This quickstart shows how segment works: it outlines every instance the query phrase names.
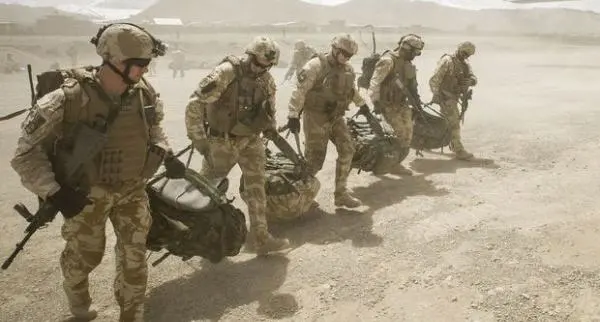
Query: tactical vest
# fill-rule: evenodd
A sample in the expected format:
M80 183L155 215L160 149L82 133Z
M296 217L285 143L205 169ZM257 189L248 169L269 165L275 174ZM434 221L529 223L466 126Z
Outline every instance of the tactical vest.
M120 106L115 103L110 102L100 94L101 89L95 80L91 71L83 70L76 70L75 78L78 82L67 82L63 87L68 100L64 110L63 135L57 144L62 148L68 149L74 143L77 123L83 123L93 128L105 120L111 108L122 108L112 124L108 126L108 142L85 171L85 175L88 185L102 184L109 186L120 184L130 180L147 179L155 172L160 164L146 164L149 145L149 128L146 121L143 106L156 104L156 92L143 80L134 87L126 99ZM89 99L82 101L84 92Z
M304 107L306 110L313 111L325 112L333 116L346 114L345 113L354 96L355 80L355 74L349 64L341 65L330 62L331 56L324 54L319 54L315 56L319 58L322 68L320 75L318 75L313 87L307 92Z
M445 75L440 86L440 89L444 94L454 96L458 96L463 90L460 85L462 81L468 78L470 74L470 70L469 66L466 62L462 62L458 59L452 55L445 54L442 56L442 60L446 56L451 58L451 63L448 71Z
M257 78L252 76L249 70L250 66L234 56L228 56L220 62L223 63L228 62L233 65L235 72L235 78L225 90L217 101L207 105L207 121L209 127L223 133L230 133L237 136L248 136L257 134L270 127L274 119L274 107L270 105L269 98L275 94L275 90L271 76L267 71Z
M409 80L416 78L416 70L414 65L410 62L403 60L397 52L391 51L388 50L382 54L391 56L393 63L393 67L381 84L380 91L380 102L385 105L406 105L407 97L400 87L395 83L396 79L399 79L404 86L408 85Z

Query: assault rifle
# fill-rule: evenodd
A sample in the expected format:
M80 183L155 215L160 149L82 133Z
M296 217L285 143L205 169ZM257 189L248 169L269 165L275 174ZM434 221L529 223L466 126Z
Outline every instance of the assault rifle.
M408 100L409 105L410 105L415 109L420 112L424 110L423 109L422 103L406 86L402 83L398 77L397 77L395 81L395 83L403 92L406 96Z
M473 90L469 88L469 89L464 92L463 93L460 98L461 111L460 114L459 118L462 124L463 123L464 125L464 117L466 112L468 108L469 102L472 98L472 94Z

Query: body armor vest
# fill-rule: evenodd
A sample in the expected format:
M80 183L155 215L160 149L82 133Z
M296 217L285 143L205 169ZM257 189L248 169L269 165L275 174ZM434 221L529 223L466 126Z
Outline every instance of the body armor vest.
M344 65L334 64L329 60L334 58L324 54L320 54L317 56L320 60L322 69L316 80L314 85L307 93L304 106L306 110L325 112L334 115L343 115L354 97L355 79L355 74L350 65Z
M380 102L386 105L406 105L407 98L404 92L395 83L396 79L399 79L402 84L406 87L409 80L416 77L416 71L414 65L410 62L403 60L398 53L391 51L387 51L382 54L391 56L393 63L393 67L381 84L380 91Z
M265 130L270 127L274 119L275 111L269 100L274 94L275 89L270 87L271 77L267 71L257 78L252 76L249 70L250 66L235 56L227 56L221 63L228 62L233 65L235 72L235 78L229 85L216 102L207 105L207 121L209 127L223 133L230 133L237 136L248 136L257 134Z
M448 96L457 97L463 92L464 88L461 88L461 83L468 78L470 74L470 70L469 66L466 62L462 62L458 59L452 55L446 54L442 56L442 60L446 56L451 57L451 63L448 71L445 75L440 86L441 92Z
M120 112L112 124L108 125L108 141L102 150L84 172L87 185L103 184L109 186L119 184L131 180L140 180L145 169L149 143L149 131L143 111L144 104L155 105L155 95L152 89L146 86L144 80L138 83L120 105L113 102L99 92L102 90L96 82L91 72L82 70L75 78L79 81L75 86L81 87L72 89L75 94L68 89L64 89L68 96L76 95L81 97L81 90L90 98L86 101L75 104L66 104L64 113L63 130L63 135L58 144L67 148L75 139L77 124L82 123L95 128L101 127L112 108L120 108ZM146 173L146 179L151 175Z

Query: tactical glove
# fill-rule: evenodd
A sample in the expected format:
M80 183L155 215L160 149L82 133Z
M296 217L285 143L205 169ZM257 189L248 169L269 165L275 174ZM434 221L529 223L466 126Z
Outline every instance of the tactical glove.
M361 114L365 114L363 115L369 114L370 110L368 105L366 104L364 104L359 107L359 113Z
M82 194L69 187L65 186L60 188L56 193L48 197L48 199L52 205L58 209L62 213L64 217L68 219L73 217L80 213L86 206L92 204L92 201Z
M165 158L164 164L166 171L165 175L169 178L174 179L183 178L185 174L186 168L185 164L178 159L178 158L174 156L172 152L169 152Z
M291 132L295 134L300 132L300 122L299 118L289 118L288 121L287 126L290 131Z

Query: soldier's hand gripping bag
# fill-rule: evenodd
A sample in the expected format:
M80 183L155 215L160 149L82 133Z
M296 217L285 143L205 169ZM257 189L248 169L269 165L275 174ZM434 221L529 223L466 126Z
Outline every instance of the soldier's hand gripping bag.
M266 203L266 216L268 221L273 222L281 222L290 221L299 218L310 209L320 188L320 181L300 165L296 164L282 152L274 152L266 147L266 163L265 168L266 176L265 189L267 202ZM245 191L242 180L240 183L240 196L246 201L249 197Z
M227 178L211 180L188 168L183 179L168 179L164 173L158 174L148 182L146 189L149 196L151 213L153 220L146 244L150 250L157 251L164 248L173 255L180 256L185 260L194 256L200 256L209 260L214 263L221 261L224 257L237 255L245 241L247 233L245 217L241 210L233 206L232 200L227 199L225 194L228 187L228 182Z
M346 119L351 137L355 145L355 151L352 162L352 167L362 171L371 172L376 175L382 175L390 172L396 164L402 161L408 155L408 149L403 149L399 148L392 130L387 124L372 115L371 121L362 115L357 115ZM379 124L371 124L376 121Z

